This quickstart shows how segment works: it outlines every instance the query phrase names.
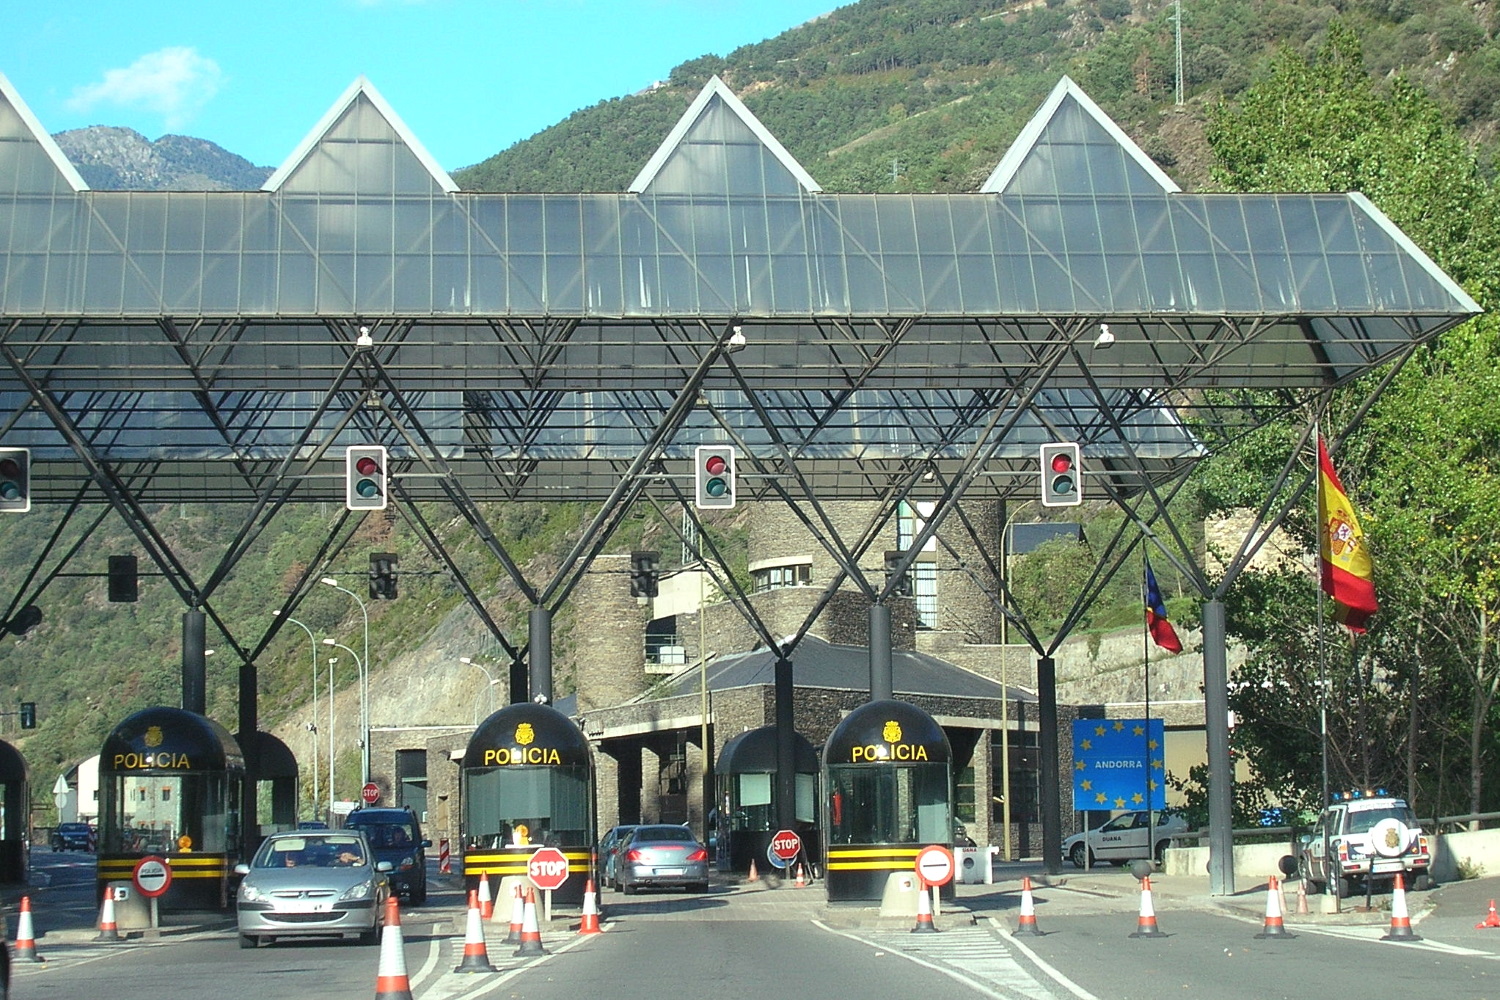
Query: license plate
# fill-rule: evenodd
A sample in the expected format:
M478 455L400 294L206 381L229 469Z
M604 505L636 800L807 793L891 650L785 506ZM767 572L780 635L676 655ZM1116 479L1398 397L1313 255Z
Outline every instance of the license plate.
M653 870L656 875L667 876L683 875L683 868L657 868Z

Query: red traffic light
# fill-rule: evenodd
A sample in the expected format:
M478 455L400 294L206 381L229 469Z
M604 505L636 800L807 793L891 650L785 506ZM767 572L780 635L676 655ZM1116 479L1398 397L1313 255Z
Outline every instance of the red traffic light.
M1061 473L1068 472L1073 465L1071 455L1066 452L1059 452L1054 454L1051 460L1051 467L1054 472Z
M360 475L367 476L372 475L379 471L379 465L373 457L366 456L358 459L356 465L356 469Z
M728 468L727 462L723 456L715 454L710 456L705 463L705 468L708 473L715 476L722 475Z

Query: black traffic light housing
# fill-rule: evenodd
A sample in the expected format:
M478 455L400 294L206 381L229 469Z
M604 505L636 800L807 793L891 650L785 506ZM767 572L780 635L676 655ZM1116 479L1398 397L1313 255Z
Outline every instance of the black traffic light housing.
M369 598L379 600L395 600L398 595L398 581L397 572L399 564L398 556L393 553L371 553L369 557Z
M36 702L20 702L19 709L20 725L22 729L28 730L37 728Z
M26 448L0 448L0 513L15 513L26 512L31 509L30 459L30 450Z
M379 445L357 445L346 448L346 509L353 511L385 510L388 503L388 457L386 447Z
M896 574L896 569L905 553L898 550L887 550L884 554L884 563L885 573L888 580ZM912 596L909 572L904 572L899 575L891 592L893 596L908 597Z
M737 490L735 475L735 448L728 445L703 445L695 448L695 506L699 509L730 509L735 506Z
M632 597L643 598L655 598L658 594L659 553L655 551L636 551L631 553L630 592Z
M1041 489L1041 504L1046 507L1076 506L1082 503L1083 481L1079 445L1074 442L1055 442L1042 445L1040 449L1039 466Z
M138 601L138 564L136 555L112 555L108 557L108 601L112 603L132 603Z

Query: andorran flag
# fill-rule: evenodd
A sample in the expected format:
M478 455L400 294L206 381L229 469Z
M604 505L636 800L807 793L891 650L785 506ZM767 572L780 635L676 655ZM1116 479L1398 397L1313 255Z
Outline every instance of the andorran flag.
M1334 618L1354 632L1364 633L1367 619L1378 610L1373 580L1373 562L1352 505L1330 460L1321 435L1318 440L1319 472L1318 496L1321 587L1335 603Z
M1180 640L1168 618L1164 601L1150 565L1145 563L1145 612L1147 625L1150 636L1157 646L1173 653L1181 652L1182 648Z

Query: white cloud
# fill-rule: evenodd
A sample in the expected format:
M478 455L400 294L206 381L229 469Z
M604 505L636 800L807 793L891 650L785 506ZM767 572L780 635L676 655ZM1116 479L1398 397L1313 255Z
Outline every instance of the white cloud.
M100 81L76 89L66 105L73 111L90 111L102 105L141 109L160 114L167 129L172 130L182 127L215 96L224 80L224 75L216 62L200 55L191 47L168 47L142 56L127 68L107 70Z

